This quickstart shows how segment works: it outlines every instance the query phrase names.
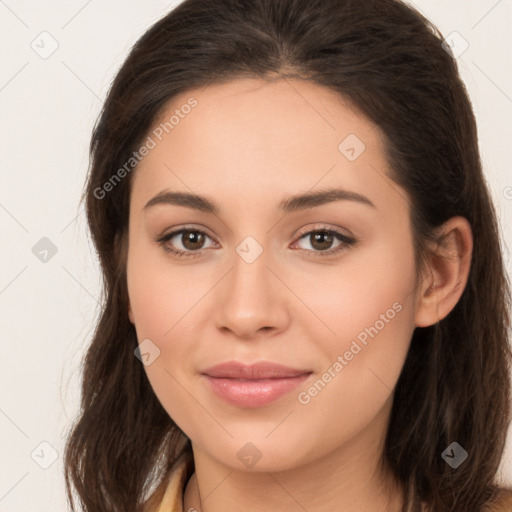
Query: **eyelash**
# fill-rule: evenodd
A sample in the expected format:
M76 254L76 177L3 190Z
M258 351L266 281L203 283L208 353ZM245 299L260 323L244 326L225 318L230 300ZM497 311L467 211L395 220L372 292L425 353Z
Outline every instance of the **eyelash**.
M297 240L299 240L315 233L321 233L332 234L342 242L333 248L325 251L315 251L306 249L302 249L309 254L320 257L331 256L340 252L348 249L356 243L356 240L332 228L319 228L300 233ZM196 257L201 256L201 250L195 251L186 251L170 248L167 242L175 236L186 232L199 233L211 238L205 231L193 228L182 228L171 232L162 236L156 240L163 248L166 252L178 257Z

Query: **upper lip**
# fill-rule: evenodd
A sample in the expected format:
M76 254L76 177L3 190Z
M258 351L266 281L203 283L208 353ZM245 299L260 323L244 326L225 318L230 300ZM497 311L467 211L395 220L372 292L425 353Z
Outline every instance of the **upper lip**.
M266 379L291 378L311 373L310 370L297 369L270 362L263 361L248 365L235 361L231 361L222 363L209 368L200 373L212 377L219 378L255 380Z

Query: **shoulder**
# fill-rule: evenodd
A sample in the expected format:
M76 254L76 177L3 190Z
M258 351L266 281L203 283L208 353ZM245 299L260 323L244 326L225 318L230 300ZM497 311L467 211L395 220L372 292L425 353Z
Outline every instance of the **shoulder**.
M482 512L512 512L512 488L500 488L496 493L494 499L487 505L483 508Z
M499 488L495 490L493 498L478 512L512 512L512 488ZM422 503L422 512L425 512L429 510L426 504Z

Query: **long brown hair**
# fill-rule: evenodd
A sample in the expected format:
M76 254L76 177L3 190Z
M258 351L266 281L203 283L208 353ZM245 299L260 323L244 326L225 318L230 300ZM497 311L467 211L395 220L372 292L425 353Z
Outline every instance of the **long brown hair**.
M510 293L502 258L497 221L481 167L475 118L453 56L443 49L441 33L418 12L396 0L185 0L151 28L137 42L115 78L90 142L91 165L84 193L88 221L103 273L103 303L100 318L84 361L80 412L67 441L65 456L66 486L70 507L74 510L73 488L83 511L141 512L153 488L162 489L180 454L191 451L190 442L161 406L134 351L137 346L136 332L128 317L126 271L127 232L131 178L137 167L125 168L166 103L181 91L240 78L294 77L309 80L340 93L382 130L394 179L410 196L418 272L434 228L455 215L467 218L473 230L474 249L468 283L457 305L445 319L430 327L416 329L397 385L383 457L404 489L407 505L418 511L420 500L436 511L479 511L497 495L496 475L503 451L510 414L509 374L512 356L508 341ZM440 455L454 440L469 453L467 461L453 470ZM123 179L113 180L114 173L124 166Z

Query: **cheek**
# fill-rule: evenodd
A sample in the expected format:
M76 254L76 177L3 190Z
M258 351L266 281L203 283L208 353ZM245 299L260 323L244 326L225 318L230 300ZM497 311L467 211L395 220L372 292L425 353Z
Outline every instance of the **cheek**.
M316 369L321 375L321 381L313 388L304 390L302 403L314 403L321 408L331 401L340 407L339 411L364 410L374 413L389 396L397 381L405 360L414 328L415 300L414 286L416 273L414 255L405 239L403 245L398 243L384 244L348 257L336 268L332 267L325 271L325 276L318 272L305 280L299 292L318 318L309 315L302 325L323 355L324 366Z
M130 248L128 255L127 268L127 281L129 298L139 339L151 337L163 341L171 338L182 321L191 310L200 297L204 282L197 274L194 279L189 279L192 275L192 266L184 266L180 268L173 268L167 260L163 250L141 244Z
M190 425L184 425L182 419L190 416L191 405L189 379L194 370L192 366L193 357L198 349L198 341L197 330L203 320L198 314L201 299L212 285L205 276L199 276L193 265L172 268L163 253L135 244L129 249L127 265L127 281L129 298L139 344L146 343L152 356L150 364L146 364L144 368L155 394L164 408L180 428L190 430Z
M405 236L403 240L395 238L389 243L383 241L366 248L350 252L335 266L320 266L314 270L300 269L295 272L295 276L290 275L289 280L295 283L294 292L301 297L312 313L304 316L305 320L298 318L310 332L310 337L323 346L330 357L350 349L353 340L359 340L363 345L373 339L386 340L386 344L407 346L414 321L415 292L414 288L416 272L414 258L409 239ZM377 349L381 351L384 340Z
M397 260L391 253L381 252L378 261L367 262L363 257L346 272L340 268L338 287L335 278L331 280L329 292L325 294L317 293L322 282L317 282L316 292L309 295L315 309L334 333L320 335L311 328L310 335L322 352L324 364L318 373L318 378L307 387L303 388L297 398L299 413L304 419L304 428L312 432L322 431L326 439L340 441L350 439L372 422L376 415L386 407L390 407L394 388L403 367L414 328L414 294L410 292L414 282L415 272L413 257ZM315 319L314 324L318 330L319 323ZM286 435L294 435L291 429Z

